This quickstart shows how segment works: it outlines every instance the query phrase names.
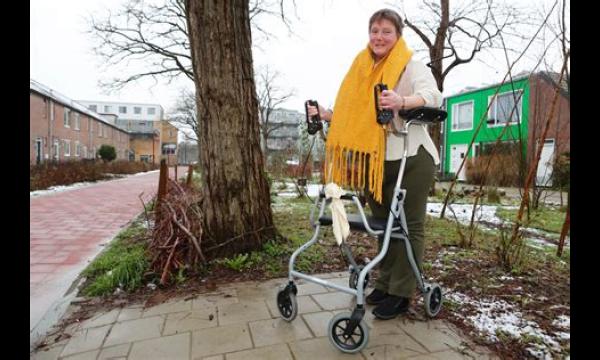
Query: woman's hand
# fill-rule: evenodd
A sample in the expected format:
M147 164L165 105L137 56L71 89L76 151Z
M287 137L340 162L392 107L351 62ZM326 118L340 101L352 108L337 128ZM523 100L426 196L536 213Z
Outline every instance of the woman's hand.
M309 104L307 107L308 111L308 116L314 116L320 113L321 120L330 121L332 116L332 113L324 108L323 106L319 105L318 104L319 109L317 111L317 107L313 106Z
M401 96L396 93L392 90L383 90L379 98L379 104L381 109L387 109L392 110L395 112L402 109L404 105L405 99Z

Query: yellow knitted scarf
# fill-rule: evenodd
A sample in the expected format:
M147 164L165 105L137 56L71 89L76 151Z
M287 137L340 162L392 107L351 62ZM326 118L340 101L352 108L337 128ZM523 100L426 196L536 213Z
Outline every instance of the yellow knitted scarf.
M333 182L343 187L349 187L355 189L363 189L366 181L374 199L380 203L382 202L383 167L385 159L385 128L376 121L374 93L374 86L379 83L384 83L392 90L412 55L412 51L408 49L404 40L400 37L389 54L375 65L369 46L357 55L343 81L337 95L326 143L325 178L327 182ZM369 160L369 173L366 175L366 163L367 155Z

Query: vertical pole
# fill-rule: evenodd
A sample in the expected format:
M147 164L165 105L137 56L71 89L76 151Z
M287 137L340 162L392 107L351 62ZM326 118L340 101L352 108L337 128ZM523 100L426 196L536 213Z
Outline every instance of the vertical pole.
M159 182L157 200L157 205L159 204L166 194L167 190L168 168L165 159L161 159L160 165Z
M188 172L187 176L186 185L189 187L191 187L193 175L193 167L194 166L190 165L188 167Z

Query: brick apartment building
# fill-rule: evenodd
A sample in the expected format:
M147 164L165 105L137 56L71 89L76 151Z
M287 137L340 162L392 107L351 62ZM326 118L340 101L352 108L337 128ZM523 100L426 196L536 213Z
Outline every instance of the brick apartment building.
M130 156L130 160L150 162L156 162L165 157L169 165L175 164L176 160L178 129L166 121L163 107L159 104L136 103L130 102L117 102L93 100L76 100L92 111L97 112L117 126L129 132L132 152Z
M164 115L162 107L157 104L118 103L95 101L75 101L31 79L30 84L30 165L50 160L63 161L93 158L102 144L115 146L118 160L157 162L164 157L170 166L176 163L178 129L163 119ZM99 109L102 113L94 111Z
M114 146L117 153L117 159L124 160L129 158L130 146L130 138L128 132L108 122L98 114L89 110L84 106L53 90L31 79L30 84L30 164L34 164L49 160L62 161L94 158L97 151L101 145L106 144Z

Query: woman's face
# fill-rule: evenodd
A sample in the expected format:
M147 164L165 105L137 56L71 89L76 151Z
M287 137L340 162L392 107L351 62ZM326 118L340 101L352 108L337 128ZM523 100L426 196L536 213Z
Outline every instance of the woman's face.
M376 60L379 60L387 55L390 51L399 37L399 35L396 31L395 27L392 22L386 19L381 19L372 23L370 30L369 38L371 50L373 51Z

